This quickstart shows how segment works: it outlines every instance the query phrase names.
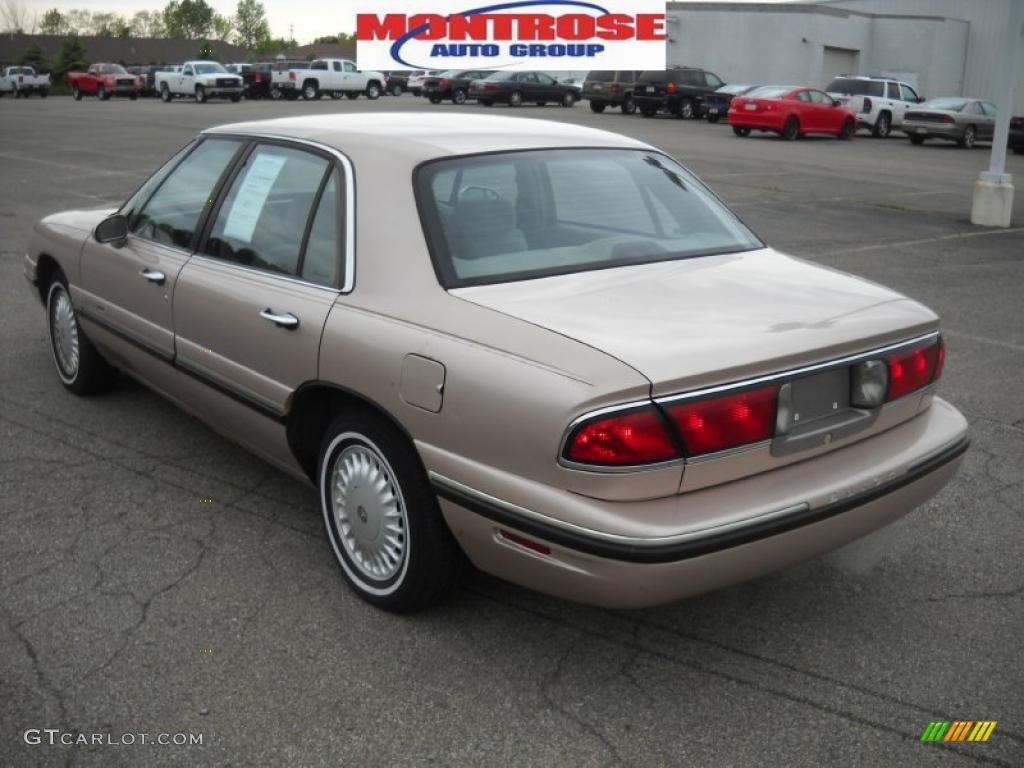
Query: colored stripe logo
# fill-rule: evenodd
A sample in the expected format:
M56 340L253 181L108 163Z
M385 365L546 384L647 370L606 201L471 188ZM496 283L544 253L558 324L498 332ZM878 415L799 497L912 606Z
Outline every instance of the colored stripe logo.
M988 740L997 725L997 721L933 721L928 724L921 736L921 742L961 742L965 741L976 742L984 742Z

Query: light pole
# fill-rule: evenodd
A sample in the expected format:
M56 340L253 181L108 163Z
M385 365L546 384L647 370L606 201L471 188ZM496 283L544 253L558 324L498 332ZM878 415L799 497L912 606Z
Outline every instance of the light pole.
M1011 222L1014 192L1011 175L1005 172L1005 162L1010 120L1014 105L1014 96L1019 71L1024 63L1022 56L1022 27L1024 23L1024 0L1009 0L1009 16L1004 42L1000 49L1003 67L999 80L997 103L997 115L988 170L981 173L975 185L971 216L972 223L985 226L1009 227Z

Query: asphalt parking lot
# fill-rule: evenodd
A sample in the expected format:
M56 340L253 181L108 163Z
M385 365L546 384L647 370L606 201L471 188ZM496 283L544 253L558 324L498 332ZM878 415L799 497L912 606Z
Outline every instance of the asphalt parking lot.
M547 107L525 107L514 114L576 122L638 136L675 155L701 175L767 242L790 253L882 282L928 304L942 315L949 353L941 392L971 420L974 444L958 477L932 502L882 531L820 559L762 579L667 607L626 613L570 605L475 574L453 601L430 613L400 618L370 608L346 590L323 535L314 490L292 481L130 381L106 397L78 400L63 390L52 367L43 311L20 274L31 223L50 211L118 203L179 146L206 126L303 112L485 109L428 104L409 95L381 100L216 104L38 99L0 102L0 648L0 765L313 765L446 764L489 765L1020 765L1024 749L1024 399L1020 392L1024 363L1024 189L1019 191L1014 227L994 232L968 223L973 180L988 163L988 148L911 147L906 140L737 138L723 125ZM93 734L202 733L203 746L58 746L25 744L27 728ZM918 740L930 720L998 720L988 743L924 744ZM1007 169L1024 181L1024 157L1010 155Z

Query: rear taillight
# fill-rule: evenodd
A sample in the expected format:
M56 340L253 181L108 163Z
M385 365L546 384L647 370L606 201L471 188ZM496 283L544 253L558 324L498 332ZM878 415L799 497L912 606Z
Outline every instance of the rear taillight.
M680 457L679 452L670 435L666 423L656 406L652 405L641 409L607 416L598 416L576 427L569 436L564 454L569 461L585 464L608 466L629 466L655 463Z
M942 118L942 122L951 124L955 123L955 119L953 116L949 115L943 115Z
M941 376L945 355L943 341L939 338L928 345L914 348L907 351L901 351L888 356L886 360L889 376L889 383L886 401L892 401L921 389L936 381Z
M449 82L448 78L441 78L439 84L441 88L445 88L449 86Z
M863 101L861 112L864 113L871 113L873 104L870 98L865 97Z
M623 90L623 86L617 83L613 83L609 88L609 91L615 93L619 92Z
M778 390L776 386L768 386L717 397L668 405L665 409L679 433L688 455L706 454L770 439L774 431Z
M254 78L254 82L258 83L262 82L262 75L260 72L256 72Z
M496 91L500 89L500 87L498 84L488 83L484 85L484 90L491 91Z
M676 86L673 82L669 82L666 87L666 92L669 94L674 94L676 91Z

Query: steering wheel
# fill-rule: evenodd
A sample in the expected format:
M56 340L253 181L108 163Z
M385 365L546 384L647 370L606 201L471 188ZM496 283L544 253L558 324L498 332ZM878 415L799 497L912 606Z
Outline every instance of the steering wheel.
M492 188L480 185L468 185L459 189L457 199L459 201L466 199L468 192L481 192L480 199L485 200L498 200L502 199L500 194L496 190Z

